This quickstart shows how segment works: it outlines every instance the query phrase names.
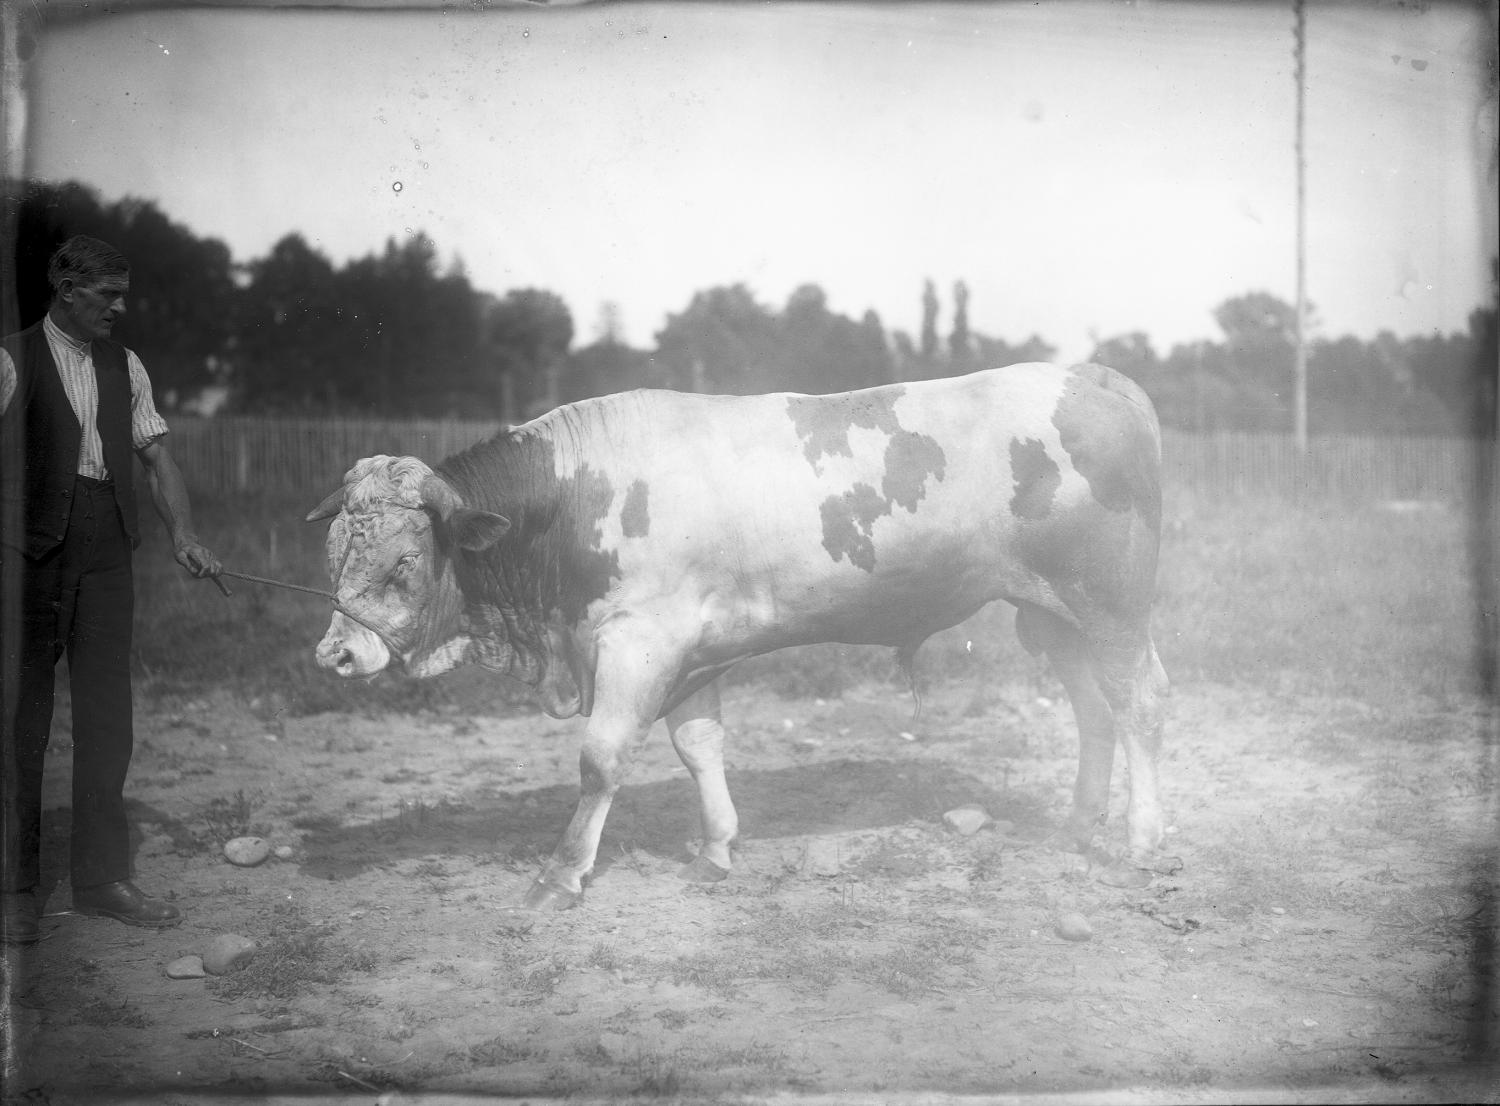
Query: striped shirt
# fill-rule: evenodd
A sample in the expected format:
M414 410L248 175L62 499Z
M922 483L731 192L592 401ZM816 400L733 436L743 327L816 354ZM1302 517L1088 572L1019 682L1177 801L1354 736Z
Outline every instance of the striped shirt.
M110 475L104 463L102 443L97 430L97 385L91 354L91 342L78 341L65 333L47 316L43 328L63 386L82 431L77 469L79 475L106 480ZM155 409L150 382L143 364L135 353L126 349L131 389L132 445L138 450L169 431L166 423ZM17 388L16 368L8 352L0 348L0 415L8 408Z

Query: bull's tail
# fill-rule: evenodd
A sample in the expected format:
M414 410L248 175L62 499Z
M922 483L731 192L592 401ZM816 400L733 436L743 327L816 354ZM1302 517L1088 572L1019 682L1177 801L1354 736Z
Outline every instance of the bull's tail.
M920 685L917 680L914 665L915 656L923 641L899 645L896 650L896 658L898 666L905 677L914 700L913 714L909 724L915 727L920 716L923 702Z

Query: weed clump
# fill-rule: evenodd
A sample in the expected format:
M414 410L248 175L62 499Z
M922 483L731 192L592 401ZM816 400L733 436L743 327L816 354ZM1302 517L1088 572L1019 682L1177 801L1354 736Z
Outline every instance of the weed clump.
M254 821L255 813L264 800L260 794L248 795L240 788L232 798L218 797L209 801L202 816L208 839L219 845L238 837L251 836L265 836L269 831L265 825Z
M316 985L339 984L354 974L371 974L378 965L378 958L368 950L350 946L338 939L335 926L311 922L298 912L279 912L282 916L274 935L257 943L257 950L244 967L232 974L209 981L211 988L221 997L234 999L247 998L289 999Z

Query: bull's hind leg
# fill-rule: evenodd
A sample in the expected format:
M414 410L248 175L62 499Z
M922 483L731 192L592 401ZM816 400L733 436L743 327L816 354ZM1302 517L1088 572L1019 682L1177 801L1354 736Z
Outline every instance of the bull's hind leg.
M1164 836L1164 821L1159 798L1158 763L1169 683L1148 632L1101 644L1099 654L1100 684L1115 713L1117 735L1124 749L1130 773L1127 825L1130 863L1143 867L1152 867L1152 856Z
M1106 820L1116 740L1114 711L1105 696L1086 645L1078 630L1053 613L1027 603L1019 606L1015 629L1023 644L1032 654L1045 654L1069 696L1079 732L1080 754L1072 810L1060 836L1066 847L1085 853Z
M703 845L697 856L680 870L679 877L692 882L717 882L726 878L731 866L730 847L738 832L738 821L724 774L723 747L724 734L720 711L720 697L717 683L710 683L669 713L666 720L673 743L684 765L689 769L698 790Z
M1034 651L1045 651L1068 692L1080 731L1080 761L1073 809L1065 832L1073 846L1085 850L1107 812L1115 740L1124 747L1129 775L1127 834L1130 865L1153 868L1152 856L1164 833L1159 793L1157 761L1160 747L1168 682L1148 630L1101 620L1087 635L1058 616L1032 606L1022 606L1016 628L1026 646Z

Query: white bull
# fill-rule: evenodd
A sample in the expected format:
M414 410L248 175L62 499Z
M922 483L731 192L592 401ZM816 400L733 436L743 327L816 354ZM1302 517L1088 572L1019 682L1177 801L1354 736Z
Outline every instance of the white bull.
M682 874L697 881L725 878L739 823L724 777L717 676L745 657L816 642L885 643L909 658L922 641L998 599L1018 607L1017 630L1028 649L1047 654L1069 693L1080 730L1081 757L1066 839L1084 848L1104 819L1117 740L1129 764L1128 843L1132 862L1145 866L1162 833L1156 769L1166 680L1149 633L1160 520L1160 435L1151 403L1136 385L1107 367L1034 364L827 396L784 394L737 397L637 391L565 406L431 467L412 457L361 459L309 520L329 518L328 556L338 607L316 653L319 663L345 676L368 676L397 660L418 677L477 662L526 682L549 714L587 714L578 809L524 904L534 908L574 905L593 866L607 812L634 750L655 720L664 716L676 749L697 783L704 845Z

